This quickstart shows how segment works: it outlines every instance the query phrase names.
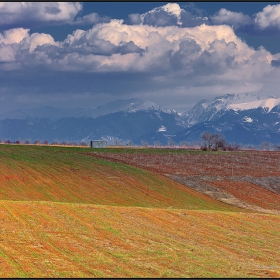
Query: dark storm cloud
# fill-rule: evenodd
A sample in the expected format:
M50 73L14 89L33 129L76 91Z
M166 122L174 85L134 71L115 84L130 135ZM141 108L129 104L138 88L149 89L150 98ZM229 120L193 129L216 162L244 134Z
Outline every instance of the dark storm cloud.
M57 15L61 12L61 10L58 6L57 3L53 3L54 6L46 6L44 9L44 11L46 14Z
M205 50L201 52L201 48L194 40L190 39L184 41L179 44L179 50L173 53L170 58L170 63L172 68L176 71L180 70L184 70L185 75L207 75L220 74L225 73L228 69L232 69L235 65L235 57L233 54L236 49L236 44L232 42L227 44L224 40L214 40L210 45L209 50Z
M88 55L90 54L95 55L110 56L119 53L123 55L130 53L136 53L140 54L146 51L138 47L132 41L125 43L116 46L108 41L104 40L95 40L95 41L78 45L69 45L68 43L64 43L61 48L53 45L47 45L37 46L35 50L34 50L37 54L40 53L47 55L47 57L53 60L63 59L67 54L76 53L80 55ZM30 54L28 59L34 60L36 54L32 53L34 54ZM28 55L28 52L24 54L26 61L26 55Z
M185 69L185 71L188 67L190 72L191 65L188 61L196 59L199 55L200 50L201 52L201 48L193 39L189 39L184 41L179 44L179 50L175 52L174 53L170 58L170 63L172 68L176 71Z
M181 17L182 27L193 27L198 26L202 24L209 24L209 21L207 17L203 17L194 15L187 11L184 11L184 9L181 13Z
M100 23L107 23L111 21L110 17L106 16L101 16L96 13L90 13L92 14L88 14L82 17L79 17L76 19L71 23L69 24L76 25L90 25Z

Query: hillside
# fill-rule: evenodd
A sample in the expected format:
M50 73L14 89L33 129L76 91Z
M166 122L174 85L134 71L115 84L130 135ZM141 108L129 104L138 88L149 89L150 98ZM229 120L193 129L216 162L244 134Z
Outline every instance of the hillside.
M89 203L101 205L113 205L128 206L174 208L197 209L231 210L226 204L218 203L204 195L187 188L161 175L157 175L148 171L127 165L86 156L82 154L91 149L87 148L57 147L45 146L7 145L0 145L0 175L1 185L0 200L27 201L47 201L60 202Z
M108 149L101 152L87 153L92 156L111 160L128 164L156 172L172 179L188 187L203 193L220 201L246 209L255 210L268 213L275 212L280 213L280 171L279 164L280 152L264 152L250 151L228 152L212 152L180 150L169 150L164 149L158 150L148 149L144 149L140 151L132 150L124 154L115 149Z
M168 178L166 173L152 165L163 156L164 161L169 164L169 173L181 176L193 169L174 167L173 152L158 150L107 149L99 150L89 148L21 145L1 145L0 146L0 222L0 277L44 277L106 277L274 277L280 277L279 261L280 253L275 247L279 240L280 218L279 214L266 214L228 204L197 190ZM125 163L116 158L112 158L112 154L118 155L125 161L133 154L140 166L130 163ZM188 156L194 156L194 163L202 152L190 152ZM100 158L101 155L111 157L110 159ZM159 166L168 168L165 163ZM154 158L151 163L147 158ZM260 195L264 189L259 188ZM268 205L273 206L268 200Z
M45 277L50 278L69 277L150 277L180 277L280 277L280 271L279 265L280 251L275 248L279 242L280 222L280 216L251 213L233 213L216 211L182 210L112 206L100 206L87 204L42 202L22 202L0 201L1 236L0 241L0 277Z

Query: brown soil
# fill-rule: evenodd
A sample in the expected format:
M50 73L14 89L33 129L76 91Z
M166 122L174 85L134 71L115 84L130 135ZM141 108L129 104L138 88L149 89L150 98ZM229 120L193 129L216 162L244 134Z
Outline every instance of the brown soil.
M142 152L128 153L86 153L89 155L110 160L132 165L162 174L182 184L223 202L239 207L252 210L270 213L280 213L280 152L248 151L241 152L209 153L199 153L195 154L189 153L146 153Z

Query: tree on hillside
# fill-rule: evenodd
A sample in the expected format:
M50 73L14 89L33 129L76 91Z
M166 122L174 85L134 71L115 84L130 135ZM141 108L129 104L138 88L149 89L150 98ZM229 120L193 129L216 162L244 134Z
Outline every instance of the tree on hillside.
M215 149L216 150L225 148L226 144L226 141L223 135L221 134L213 134L207 131L202 134L201 137L204 143L205 148L211 149Z

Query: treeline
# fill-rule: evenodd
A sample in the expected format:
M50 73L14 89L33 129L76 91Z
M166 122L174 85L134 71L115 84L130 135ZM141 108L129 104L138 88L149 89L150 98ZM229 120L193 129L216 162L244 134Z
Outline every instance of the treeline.
M13 144L36 145L51 145L68 146L88 146L88 144L84 142L80 142L79 144L75 142L68 142L64 141L60 142L56 141L50 142L47 140L43 140L45 141L40 142L40 140L35 140L34 142L28 141L30 140L23 141L19 140L15 141L8 140L10 139L4 141L0 139L0 143L3 144Z
M126 140L126 141L116 138L111 144L107 143L108 146L117 146L136 147L140 146L148 148L172 148L195 149L200 149L204 151L226 151L249 150L276 151L280 151L280 144L272 144L268 142L264 142L257 146L255 145L245 145L234 143L228 143L225 138L223 134L211 133L207 131L201 134L201 142L197 141L192 143L186 141L182 141L177 145L172 139L167 139L167 145L163 145L159 141L155 141L152 146L145 140L141 141L141 145L133 144L131 140ZM82 146L86 147L90 146L89 143L83 142L75 143L77 142L57 141L49 142L48 140L44 140L40 142L40 140L36 140L32 142L28 140L24 141L20 140L14 141L9 140L4 140L0 139L0 144L8 144L41 145L68 146Z

